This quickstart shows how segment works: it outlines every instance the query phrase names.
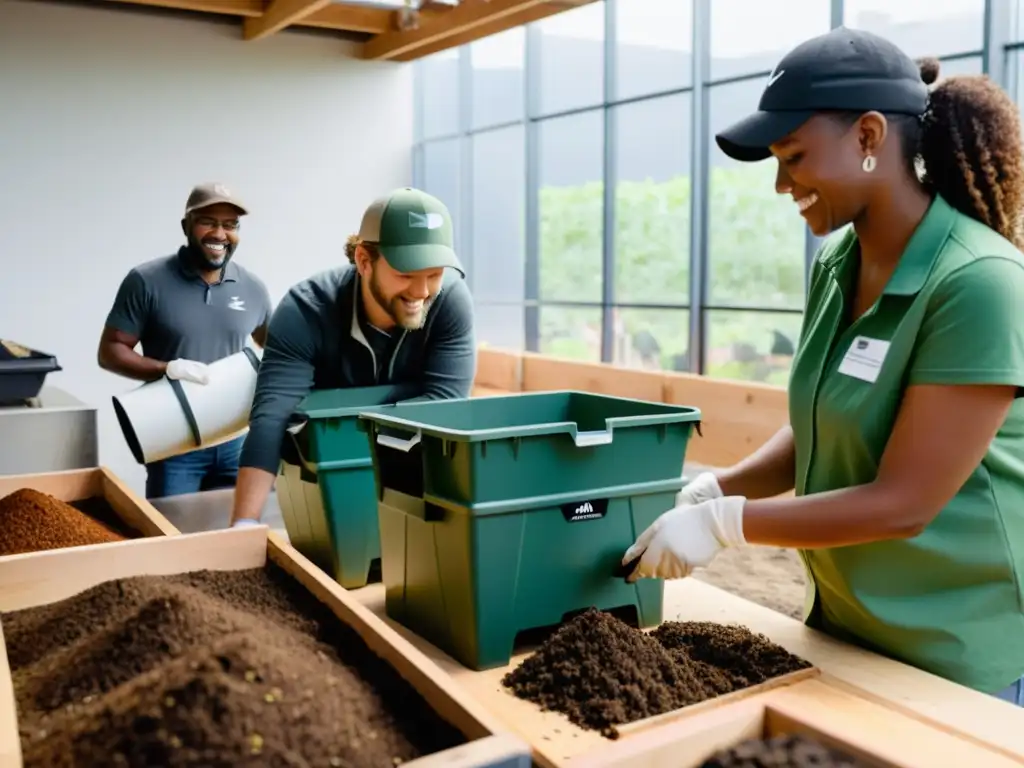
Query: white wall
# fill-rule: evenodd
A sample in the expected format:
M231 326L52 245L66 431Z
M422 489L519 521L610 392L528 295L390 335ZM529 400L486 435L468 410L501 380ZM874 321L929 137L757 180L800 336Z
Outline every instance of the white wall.
M102 325L120 280L134 264L174 251L182 241L179 220L190 186L203 180L224 180L251 206L236 258L266 281L275 304L292 283L342 260L344 238L356 229L365 204L385 190L411 183L412 65L366 62L346 57L349 42L289 31L257 42L242 42L240 24L140 11L121 4L71 5L23 0L0 1L0 337L55 354L64 369L47 380L99 408L101 461L141 492L145 473L129 454L111 410L110 396L135 384L99 370L94 357Z

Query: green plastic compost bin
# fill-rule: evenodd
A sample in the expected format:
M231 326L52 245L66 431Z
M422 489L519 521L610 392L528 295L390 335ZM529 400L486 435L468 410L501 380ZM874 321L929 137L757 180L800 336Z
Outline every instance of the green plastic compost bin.
M645 579L631 585L615 572L625 551L651 522L674 505L689 437L701 414L696 408L569 391L405 404L363 414L374 458L382 549L382 569L388 615L472 669L486 669L508 664L519 632L561 623L568 614L593 606L603 610L634 608L639 627L656 626L662 619L663 581Z
M357 588L367 585L372 565L380 558L380 546L376 489L372 459L366 433L358 427L358 414L391 401L392 386L314 391L298 405L282 446L282 457L276 483L278 501L291 544L345 588Z

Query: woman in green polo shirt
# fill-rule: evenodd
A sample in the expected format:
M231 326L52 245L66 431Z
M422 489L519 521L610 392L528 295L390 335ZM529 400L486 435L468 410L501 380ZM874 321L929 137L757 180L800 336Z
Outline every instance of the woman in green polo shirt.
M641 557L630 577L680 578L709 563L723 547L753 544L797 548L807 568L810 588L805 621L815 628L965 685L1024 705L1024 404L1018 396L1024 386L1024 258L1019 249L1024 187L1022 134L1014 103L985 77L960 77L936 83L937 62L919 66L889 42L867 33L840 28L796 47L774 69L755 113L716 137L725 154L742 161L777 160L776 191L791 198L815 235L829 235L811 269L804 321L788 387L790 423L750 457L723 471L701 475L679 493L678 506L662 515L624 555L623 564ZM773 498L794 489L795 497Z

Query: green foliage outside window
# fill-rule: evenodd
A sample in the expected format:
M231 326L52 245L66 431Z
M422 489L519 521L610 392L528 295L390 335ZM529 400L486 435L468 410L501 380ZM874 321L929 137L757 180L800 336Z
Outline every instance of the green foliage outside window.
M805 293L804 226L790 197L774 193L774 163L711 168L709 211L709 303L801 310ZM686 304L689 299L690 178L682 176L666 181L620 181L616 190L615 301L633 303ZM597 182L573 187L548 187L540 189L540 280L542 301L601 301L602 183ZM795 345L801 315L730 312L708 313L708 374L785 384L789 363L770 355L777 330ZM542 307L542 352L581 359L593 359L593 336L600 337L600 309ZM672 370L688 349L688 330L685 311L619 310L622 324L631 336L643 331L658 341L661 368ZM589 340L581 325L590 325Z

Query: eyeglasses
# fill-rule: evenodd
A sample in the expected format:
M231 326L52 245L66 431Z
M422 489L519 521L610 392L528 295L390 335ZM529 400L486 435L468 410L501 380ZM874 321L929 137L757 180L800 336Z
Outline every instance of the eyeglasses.
M195 223L203 227L216 230L221 227L226 231L232 232L240 229L240 221L236 219L225 220L221 221L211 217L205 216L195 217Z

